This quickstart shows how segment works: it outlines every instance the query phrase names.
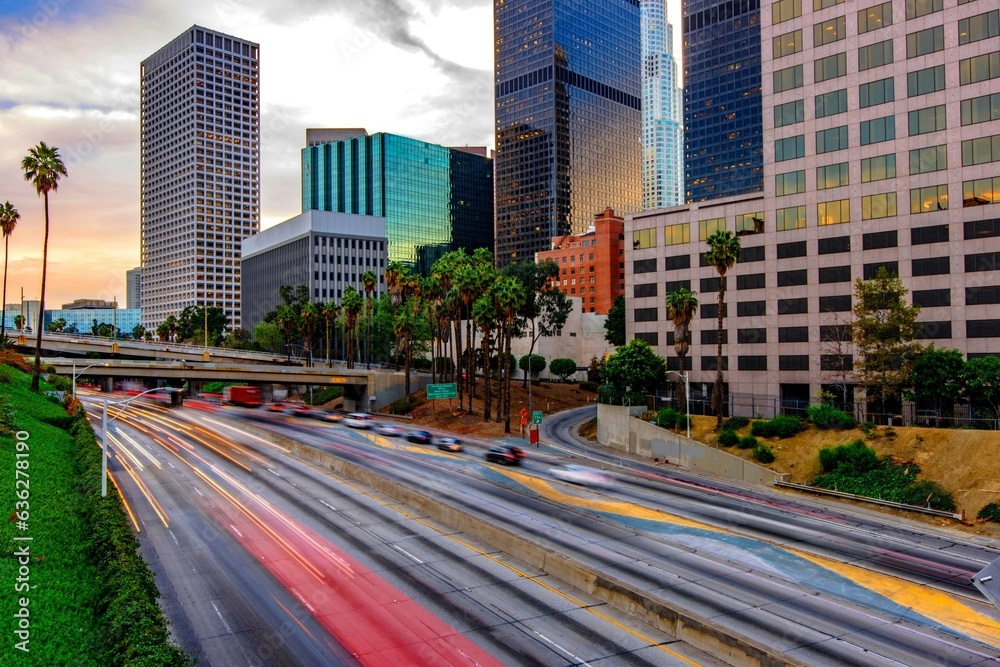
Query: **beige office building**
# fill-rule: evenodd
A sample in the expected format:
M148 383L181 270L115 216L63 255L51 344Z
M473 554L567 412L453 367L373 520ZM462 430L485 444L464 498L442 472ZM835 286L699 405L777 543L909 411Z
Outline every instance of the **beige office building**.
M645 339L676 368L672 327L663 297L681 285L698 292L701 308L693 324L688 366L695 392L714 380L718 275L701 261L707 235L721 227L735 232L743 243L743 258L728 275L725 353L730 392L786 400L812 400L853 360L849 342L838 340L840 327L851 319L853 280L873 277L880 265L898 273L921 309L922 339L962 350L968 357L1000 353L1000 207L1000 149L1000 12L995 1L927 0L876 3L827 0L783 0L761 9L765 192L636 214L626 219L626 268L627 326L629 335Z

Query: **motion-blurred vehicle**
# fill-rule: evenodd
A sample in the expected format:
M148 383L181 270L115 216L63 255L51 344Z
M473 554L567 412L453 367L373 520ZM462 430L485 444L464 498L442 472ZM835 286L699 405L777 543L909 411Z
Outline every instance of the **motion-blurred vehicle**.
M367 414L361 413L350 413L343 419L343 423L349 427L363 429L371 429L376 422L374 418Z
M573 464L566 464L553 467L551 471L552 476L563 481L580 485L601 488L608 488L613 485L613 481L611 477L603 472L582 466Z
M377 434L393 437L401 436L403 432L400 427L393 424L382 423L376 422L373 427Z
M293 403L288 406L287 413L297 416L305 417L310 416L312 409L307 404L301 403Z
M281 402L274 402L267 405L267 410L271 412L284 412L286 408L285 404Z
M435 442L438 449L450 452L459 452L463 450L463 447L460 440L457 438L449 436L439 438L435 438Z
M498 463L510 466L519 466L523 457L523 451L521 456L518 455L519 448L511 446L493 446L486 452L485 457L488 462Z
M405 438L409 441L419 444L430 444L432 440L432 436L429 432L422 430L416 430L408 432Z
M225 404L247 407L258 407L262 405L263 401L261 391L258 387L244 386L228 386L223 388L222 400Z
M332 410L328 410L320 412L319 418L325 421L335 423L340 422L344 419L344 415L336 411Z

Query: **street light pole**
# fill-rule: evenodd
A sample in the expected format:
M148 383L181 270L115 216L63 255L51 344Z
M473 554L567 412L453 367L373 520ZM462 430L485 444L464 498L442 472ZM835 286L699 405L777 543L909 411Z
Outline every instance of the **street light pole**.
M687 438L691 439L690 401L689 382L688 371L686 371L682 374L677 371L667 370L668 375L672 372L683 379L685 384L685 400L686 414L687 434Z
M72 387L71 396L74 400L76 396L75 394L76 382L78 375L76 369L75 361L72 365ZM80 370L78 374L81 374L90 368L98 364L91 364Z

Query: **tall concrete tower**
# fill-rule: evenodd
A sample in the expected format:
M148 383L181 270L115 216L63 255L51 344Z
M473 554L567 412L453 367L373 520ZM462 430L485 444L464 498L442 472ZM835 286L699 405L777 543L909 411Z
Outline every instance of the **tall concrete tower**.
M666 0L641 0L642 82L643 210L674 206L684 203L684 172L683 91L678 85L677 65L673 55L673 26L667 21Z
M141 280L142 324L150 330L187 306L212 306L222 308L234 328L240 326L240 244L243 239L259 231L260 149L259 53L257 44L195 25L141 63Z

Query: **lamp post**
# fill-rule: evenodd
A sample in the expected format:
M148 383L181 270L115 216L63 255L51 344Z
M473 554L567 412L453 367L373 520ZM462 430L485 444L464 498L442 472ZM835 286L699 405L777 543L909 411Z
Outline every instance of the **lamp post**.
M78 376L90 368L99 364L92 364L85 367L78 372L76 370L76 366L75 361L72 365L72 383L71 387L72 391L71 396L75 400L75 395L76 381Z
M690 413L690 402L689 382L688 371L686 371L682 374L677 371L668 370L666 374L674 373L683 379L685 384L685 400L686 414L687 434L687 438L691 439L691 434L690 430L691 426Z
M132 401L150 392L158 391L161 388L154 388L142 392L128 399L122 401L110 402L108 398L103 399L102 422L102 467L101 496L105 498L107 487L107 454L108 450L107 435L107 427L109 422L119 417ZM121 409L110 419L108 417L108 405L122 405Z

